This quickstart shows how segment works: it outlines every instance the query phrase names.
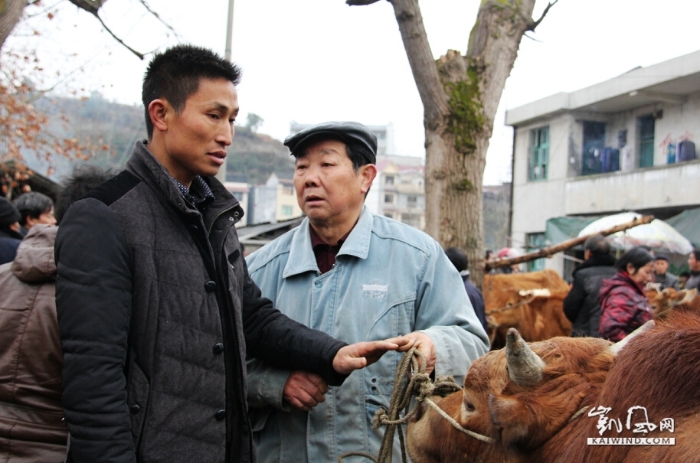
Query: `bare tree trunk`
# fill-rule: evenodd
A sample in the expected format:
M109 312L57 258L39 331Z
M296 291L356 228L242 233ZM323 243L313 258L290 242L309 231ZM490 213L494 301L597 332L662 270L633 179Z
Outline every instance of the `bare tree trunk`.
M5 41L19 21L25 6L27 5L27 0L0 0L0 49L1 49Z
M387 0L392 4L415 81L424 106L424 120L426 143L426 231L440 242L443 247L459 247L465 251L469 259L472 278L478 286L482 283L484 266L483 205L483 175L486 157L496 112L506 80L512 69L520 42L525 32L534 29L542 19L534 21L532 16L535 0L482 0L477 19L472 29L466 56L461 56L459 52L450 50L435 63L424 28L418 0ZM345 0L349 5L369 5L379 0Z

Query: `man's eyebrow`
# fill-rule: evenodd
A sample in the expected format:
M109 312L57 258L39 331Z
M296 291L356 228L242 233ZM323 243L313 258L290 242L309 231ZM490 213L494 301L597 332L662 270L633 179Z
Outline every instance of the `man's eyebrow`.
M230 108L226 105L222 103L216 102L214 102L213 105L215 110L226 113L230 111ZM237 106L232 110L233 115L237 115L239 112L240 108L241 107Z

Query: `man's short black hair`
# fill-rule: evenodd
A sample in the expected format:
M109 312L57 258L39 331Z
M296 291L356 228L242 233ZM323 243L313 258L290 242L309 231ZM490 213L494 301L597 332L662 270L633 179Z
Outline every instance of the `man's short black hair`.
M50 212L54 207L54 203L51 198L39 192L29 192L21 195L13 202L21 215L20 224L26 227L28 218L38 219L42 214Z
M464 271L468 269L468 259L464 251L456 247L452 247L445 250L445 254L459 272Z
M147 131L149 140L153 133L153 125L148 112L148 106L153 100L161 98L166 99L178 114L184 109L187 98L198 91L200 78L213 79L223 78L231 81L234 85L238 85L241 75L241 71L239 67L207 49L190 45L177 45L161 53L156 54L150 62L144 78L142 90L142 101L144 106Z
M71 204L85 196L91 191L116 175L114 171L106 171L94 165L78 165L73 170L72 174L64 179L62 183L62 188L57 196L54 214L59 225L63 217Z
M694 249L694 250L690 252L693 254L696 260L700 261L700 249Z
M361 145L355 144L351 144L345 143L346 152L353 165L355 172L358 172L359 168L364 165L372 163L368 159L369 154L369 150Z
M584 250L590 251L591 255L596 256L601 256L610 254L611 247L609 243L603 235L595 235L590 237L585 241L584 246Z

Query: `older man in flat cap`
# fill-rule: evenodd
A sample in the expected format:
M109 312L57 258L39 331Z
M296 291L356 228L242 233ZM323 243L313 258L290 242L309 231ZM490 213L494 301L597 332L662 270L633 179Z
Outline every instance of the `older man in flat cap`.
M454 375L459 383L472 361L488 351L488 339L464 291L461 278L436 241L421 231L382 216L376 216L364 207L364 200L376 175L376 137L363 125L353 122L330 122L314 126L284 140L296 160L294 183L299 204L306 216L301 225L248 257L249 274L281 311L296 320L349 342L405 335L426 355L428 369L438 375ZM358 374L350 376L341 387L329 389L320 376L305 372L275 368L258 361L248 362L249 398L260 462L334 461L345 452L360 451L378 454L383 430L371 430L371 419L379 407L389 407L395 369L402 354L390 353Z

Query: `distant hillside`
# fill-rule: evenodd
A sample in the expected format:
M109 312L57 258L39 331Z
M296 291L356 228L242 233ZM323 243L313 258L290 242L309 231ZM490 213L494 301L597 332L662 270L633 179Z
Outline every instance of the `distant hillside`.
M95 92L89 98L83 99L54 97L40 99L34 105L49 115L48 133L59 138L76 138L83 141L108 145L109 151L99 153L87 162L105 168L122 169L128 158L136 141L147 137L142 105L126 105L114 103L104 99L99 93ZM267 135L258 134L243 126L236 126L236 135L229 151L227 166L227 178L254 184L264 183L272 172L283 177L291 177L293 170L293 159L282 143ZM39 173L46 173L50 167L53 172L50 177L56 181L70 172L73 164L80 161L67 160L56 156L49 162L45 160L32 158L31 153L26 156L28 164Z
M291 178L294 171L293 157L289 154L289 150L279 141L267 135L257 134L246 127L236 126L236 134L227 159L227 178L247 182L254 185L264 183L273 172L283 178Z

